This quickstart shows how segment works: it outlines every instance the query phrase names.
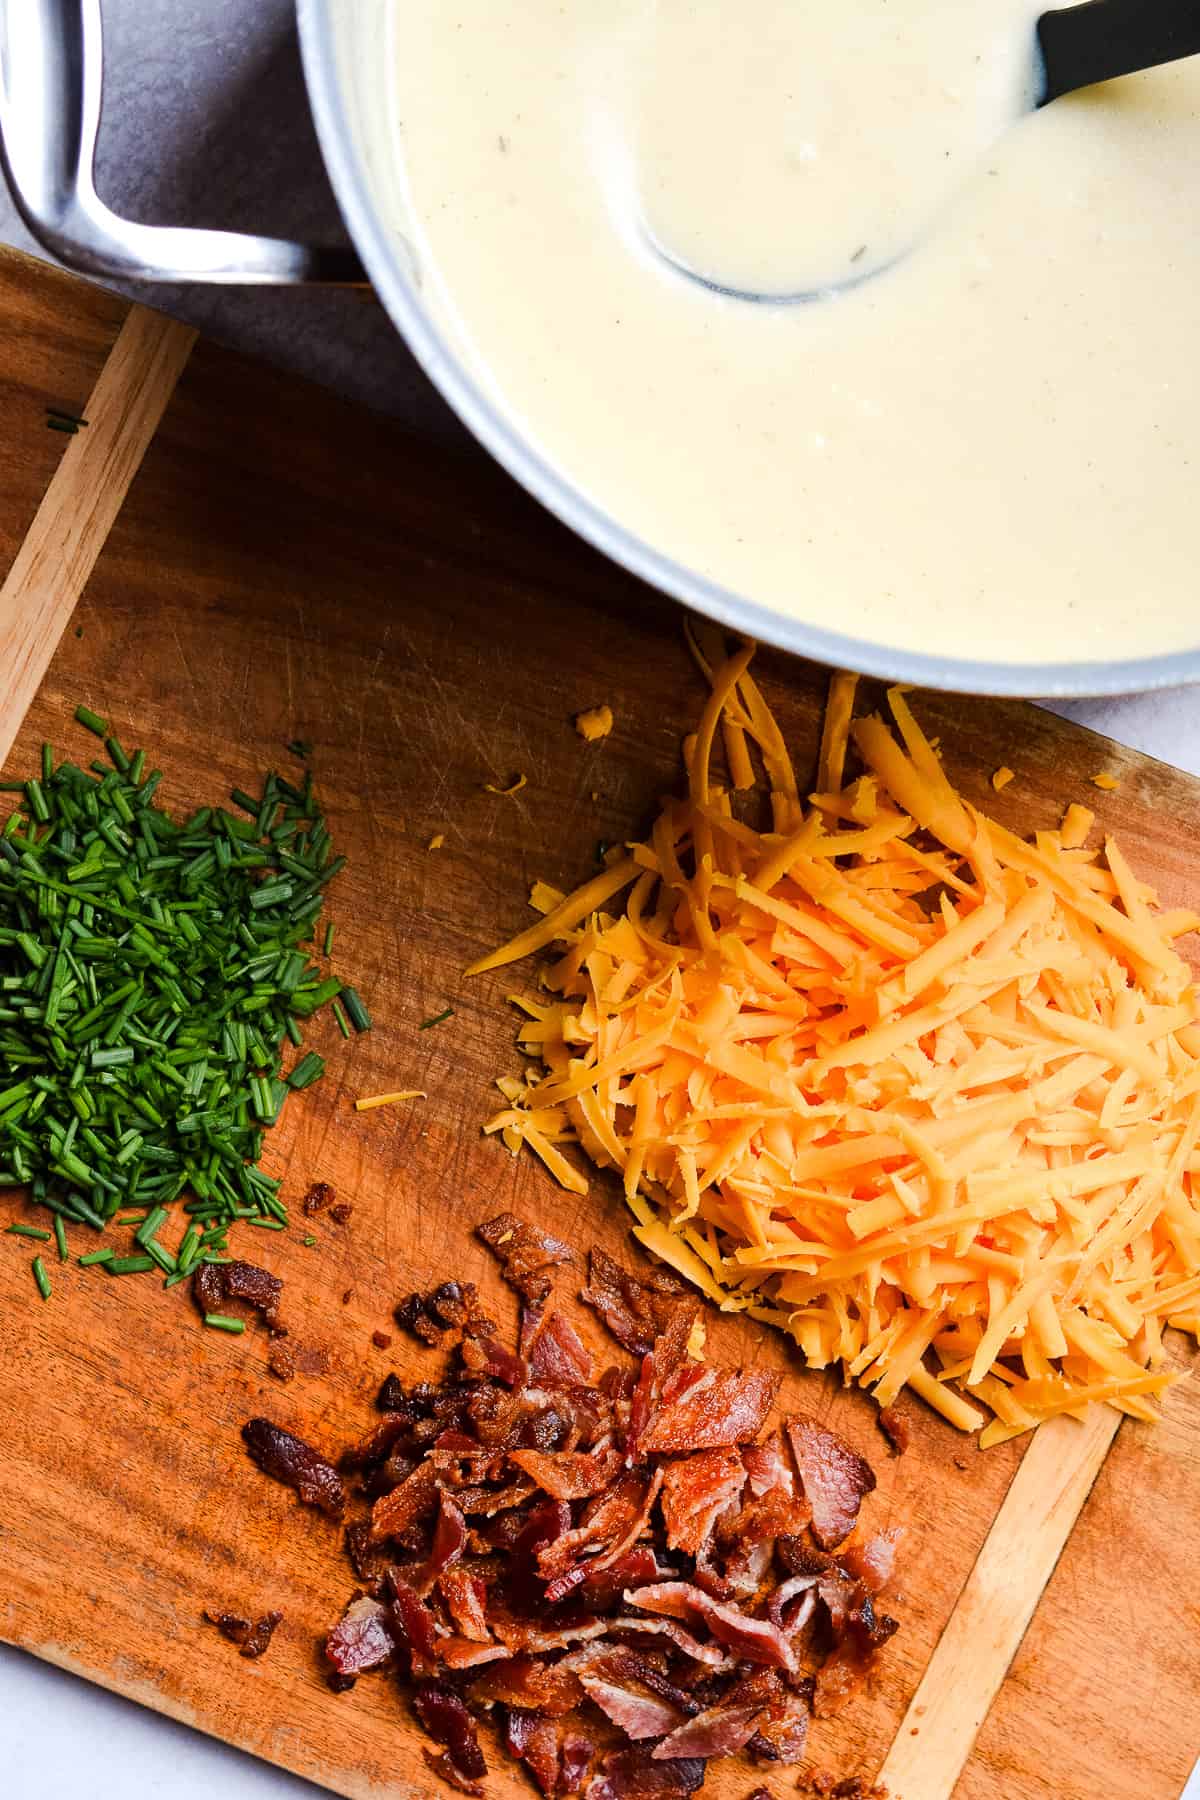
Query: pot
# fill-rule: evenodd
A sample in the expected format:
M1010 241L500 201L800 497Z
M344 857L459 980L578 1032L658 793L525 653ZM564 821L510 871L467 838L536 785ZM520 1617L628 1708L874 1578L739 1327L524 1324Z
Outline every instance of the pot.
M1119 694L1200 680L1200 648L1121 662L1036 665L946 659L859 640L783 615L674 562L593 505L549 462L541 457L453 354L422 296L419 265L405 226L411 217L390 74L401 54L402 0L296 0L305 74L327 169L359 256L233 233L142 226L117 218L96 196L90 173L101 91L101 0L0 0L0 157L19 208L33 235L67 266L99 278L228 283L369 282L425 371L469 428L514 477L575 531L629 571L728 627L813 659L891 679L966 692L1053 697Z

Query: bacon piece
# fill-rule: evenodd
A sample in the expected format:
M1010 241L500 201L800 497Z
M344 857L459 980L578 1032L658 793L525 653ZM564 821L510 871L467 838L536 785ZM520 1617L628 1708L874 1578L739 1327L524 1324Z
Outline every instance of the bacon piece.
M393 1311L397 1323L430 1347L448 1347L469 1338L494 1335L497 1324L482 1312L476 1284L447 1281L428 1293L413 1292L400 1301Z
M363 1438L342 1452L338 1465L343 1474L370 1469L385 1461L406 1438L415 1416L404 1412L390 1413Z
M765 1707L764 1700L756 1696L747 1700L726 1698L680 1725L652 1751L655 1761L676 1757L698 1757L705 1760L733 1755L740 1751L755 1734Z
M468 1534L464 1517L451 1495L443 1488L439 1494L439 1510L429 1554L423 1565L408 1575L409 1584L418 1595L424 1598L432 1591L440 1576L461 1558L467 1546Z
M278 1315L283 1289L283 1281L255 1264L236 1259L226 1263L201 1263L193 1277L192 1290L194 1300L201 1314L219 1312L230 1301L242 1301L257 1311L266 1325L276 1332L280 1329Z
M628 1603L649 1612L683 1620L696 1616L707 1625L713 1636L733 1650L745 1661L777 1667L795 1674L797 1667L794 1651L778 1627L765 1620L750 1617L735 1605L715 1600L694 1584L677 1581L654 1584L631 1591L626 1597Z
M510 1657L494 1665L471 1686L471 1700L478 1705L498 1704L555 1718L564 1716L579 1706L583 1699L583 1690L576 1675L560 1663L550 1664L537 1661L530 1655Z
M341 1676L355 1676L379 1668L393 1659L396 1647L390 1627L388 1611L379 1601L364 1595L351 1603L341 1619L325 1640L325 1656Z
M574 1644L602 1638L610 1629L610 1620L585 1618L564 1626L545 1628L533 1622L515 1618L493 1606L490 1612L490 1623L497 1636L513 1654L525 1653L537 1655L562 1650Z
M336 1198L335 1191L329 1183L317 1182L312 1185L302 1201L302 1211L307 1216L315 1215L331 1205Z
M481 1643L491 1643L492 1637L486 1615L487 1581L459 1565L447 1569L438 1577L437 1589L460 1636Z
M399 1486L375 1502L371 1516L371 1537L374 1542L402 1533L434 1509L439 1489L438 1470L430 1459L416 1467Z
M655 1761L648 1752L637 1748L608 1754L604 1761L601 1773L588 1790L588 1800L684 1800L698 1790L704 1782L706 1764L701 1759L678 1759L671 1761Z
M741 1457L732 1448L699 1452L668 1465L665 1469L661 1500L668 1548L696 1556L708 1541L717 1519L737 1500L746 1481L746 1470Z
M273 1610L253 1621L247 1618L227 1612L213 1612L205 1610L204 1618L216 1626L224 1636L237 1645L242 1658L254 1660L264 1655L270 1646L274 1632L283 1619L282 1611Z
M511 1389L524 1386L528 1372L523 1360L492 1336L464 1339L460 1347L460 1354L464 1367L474 1376L490 1376L501 1381Z
M251 1457L264 1473L294 1488L301 1502L315 1507L337 1521L342 1518L345 1507L345 1490L337 1472L329 1462L298 1437L261 1416L248 1421L242 1428L242 1436Z
M544 1576L541 1566L541 1556L570 1532L572 1511L565 1501L549 1501L531 1510L511 1548L504 1582L505 1598L514 1612L535 1613L544 1603Z
M793 1420L786 1426L806 1499L812 1509L812 1533L823 1549L832 1550L854 1530L863 1497L876 1487L876 1478L868 1463L836 1434L812 1422Z
M651 1474L644 1471L628 1471L614 1486L588 1503L578 1528L564 1532L559 1540L538 1555L539 1574L548 1582L544 1599L554 1605L592 1574L614 1564L629 1552L647 1529L655 1501L662 1484L664 1471L660 1467Z
M456 1673L471 1670L504 1658L508 1653L506 1647L494 1643L482 1644L470 1638L454 1636L439 1637L436 1646L436 1659L446 1671Z
M795 1476L785 1450L781 1433L777 1429L759 1442L742 1446L741 1455L752 1497L757 1499L779 1489L788 1497L795 1494Z
M550 1270L573 1260L573 1253L569 1246L542 1229L522 1222L510 1213L506 1212L476 1227L476 1233L499 1260L503 1276L532 1306L543 1306L551 1290Z
M389 1626L398 1651L407 1663L409 1671L413 1676L432 1674L438 1651L438 1643L434 1618L428 1607L396 1570L392 1570L386 1579L390 1600L388 1615Z
M772 1700L758 1722L757 1731L749 1743L749 1749L757 1759L793 1766L804 1759L810 1722L809 1708L804 1695L781 1690Z
M559 1729L551 1720L539 1718L535 1713L517 1711L511 1714L506 1724L505 1743L510 1755L526 1764L543 1795L554 1796L560 1792L561 1750Z
M883 1592L893 1578L898 1544L904 1535L903 1527L893 1527L874 1536L865 1543L850 1544L840 1555L839 1559L843 1567L862 1584L873 1598Z
M647 1636L664 1636L684 1655L714 1671L724 1671L732 1667L734 1659L716 1643L702 1641L693 1636L679 1621L671 1618L623 1616L612 1621L609 1629L612 1634Z
M759 1435L775 1401L782 1379L777 1373L761 1370L721 1370L708 1365L686 1362L663 1386L660 1404L639 1437L639 1452L643 1455L724 1448L750 1442Z
M590 1453L568 1451L550 1454L529 1450L518 1450L511 1453L509 1460L554 1498L561 1500L579 1500L606 1491L619 1474L623 1463L622 1453L612 1445Z
M425 1729L438 1745L444 1747L450 1768L467 1783L478 1783L487 1775L487 1765L479 1744L476 1727L461 1697L445 1684L426 1680L419 1685L413 1699L414 1709Z
M572 1667L587 1695L626 1736L635 1741L661 1736L672 1731L685 1720L685 1713L673 1700L657 1693L646 1679L647 1666L644 1658L631 1648L605 1645L592 1648L572 1660Z
M626 1349L639 1357L649 1355L657 1338L666 1331L676 1310L682 1304L690 1310L694 1303L689 1291L681 1281L663 1271L655 1271L646 1282L636 1278L600 1248L593 1248L589 1256L589 1283L579 1296L600 1315L612 1336Z
M669 1577L671 1571L661 1567L653 1549L648 1546L639 1546L599 1570L589 1569L576 1591L579 1602L590 1612L605 1611L619 1604L626 1588L649 1583Z
M595 1751L594 1745L586 1735L577 1730L564 1732L561 1742L561 1757L558 1793L563 1796L572 1796L581 1792L587 1779Z
M592 1386L594 1371L592 1355L569 1320L559 1312L542 1313L539 1309L527 1305L522 1308L519 1352L529 1363L531 1377L542 1384Z
M423 1746L422 1753L425 1763L438 1778L457 1791L481 1800L487 1791L482 1782L464 1777L455 1766L448 1751L433 1752Z
M904 1410L893 1405L881 1408L878 1419L879 1425L892 1445L897 1455L903 1455L909 1447L912 1429L910 1415Z

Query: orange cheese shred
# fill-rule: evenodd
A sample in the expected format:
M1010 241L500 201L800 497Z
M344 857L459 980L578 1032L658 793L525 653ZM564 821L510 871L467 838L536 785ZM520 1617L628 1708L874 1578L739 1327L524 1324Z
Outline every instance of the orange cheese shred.
M1200 1013L1190 971L1173 940L1200 927L1200 913L1161 910L1111 835L1097 852L1082 849L1094 818L1072 804L1060 827L1026 843L958 792L902 690L888 694L889 716L854 717L856 677L832 676L815 792L805 803L782 733L750 671L754 649L697 620L687 633L710 695L685 750L685 798L665 802L651 833L570 895L535 883L536 922L470 968L478 974L550 949L537 1000L519 1001L527 1076L499 1080L505 1106L484 1126L514 1153L526 1145L570 1191L587 1192L586 1163L614 1172L641 1243L720 1304L787 1332L814 1368L836 1365L887 1404L906 1387L985 1447L1097 1402L1152 1419L1175 1375L1164 1353L1163 1328L1200 1332Z

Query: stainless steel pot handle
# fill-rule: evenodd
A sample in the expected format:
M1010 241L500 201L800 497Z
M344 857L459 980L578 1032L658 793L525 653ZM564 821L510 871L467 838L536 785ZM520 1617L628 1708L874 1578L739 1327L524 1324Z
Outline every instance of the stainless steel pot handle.
M102 24L100 0L0 0L0 161L18 209L32 235L68 268L106 279L232 284L367 283L363 267L352 249L313 247L284 240L231 232L143 225L118 216L99 199L94 186L94 156L102 102Z

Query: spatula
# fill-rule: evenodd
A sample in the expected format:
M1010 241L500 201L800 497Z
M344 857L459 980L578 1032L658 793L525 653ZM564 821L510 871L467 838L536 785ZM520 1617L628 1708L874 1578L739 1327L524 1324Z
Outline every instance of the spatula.
M1044 83L1038 103L1039 108L1073 91L1200 53L1200 0L1089 0L1084 4L1048 11L1037 22L1037 37L1043 65Z

